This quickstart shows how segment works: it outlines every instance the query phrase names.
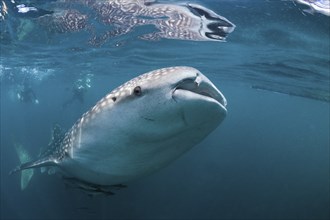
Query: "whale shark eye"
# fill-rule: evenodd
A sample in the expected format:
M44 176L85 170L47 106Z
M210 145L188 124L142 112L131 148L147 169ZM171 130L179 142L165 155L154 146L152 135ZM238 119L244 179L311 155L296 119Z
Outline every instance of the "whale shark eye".
M136 86L134 89L134 94L137 96L141 96L142 95L142 91L140 86Z

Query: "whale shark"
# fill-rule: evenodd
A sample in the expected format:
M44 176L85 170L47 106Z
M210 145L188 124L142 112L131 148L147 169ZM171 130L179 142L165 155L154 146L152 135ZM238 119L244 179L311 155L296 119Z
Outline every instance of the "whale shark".
M47 149L35 160L21 164L10 173L13 173L31 168L44 167L52 168L65 179L79 188L89 192L112 194L111 189L124 187L126 183L153 173L166 166L200 142L212 132L225 119L227 112L226 107L227 103L226 98L208 78L195 68L183 66L178 66L155 70L141 75L134 78L115 89L100 100L75 123L63 136L58 128Z

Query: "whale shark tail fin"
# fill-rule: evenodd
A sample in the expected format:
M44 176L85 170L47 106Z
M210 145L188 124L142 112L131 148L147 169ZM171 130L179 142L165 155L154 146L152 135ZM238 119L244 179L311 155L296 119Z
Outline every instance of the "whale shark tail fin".
M30 154L29 153L21 144L15 143L14 146L17 154L21 163L22 164L26 163L26 162L31 160ZM34 170L25 170L21 172L21 190L24 190L28 185L34 173Z
M52 166L57 166L57 161L54 155L55 150L59 147L64 136L61 131L60 127L57 125L55 125L52 132L52 137L48 145L48 148L40 153L38 158L32 161L29 153L21 144L15 143L14 146L20 161L20 165L16 167L16 168L9 172L9 175L21 171L21 189L24 190L27 186L31 179L34 173L34 170L30 168L35 168L42 167L41 172L46 171L45 167Z

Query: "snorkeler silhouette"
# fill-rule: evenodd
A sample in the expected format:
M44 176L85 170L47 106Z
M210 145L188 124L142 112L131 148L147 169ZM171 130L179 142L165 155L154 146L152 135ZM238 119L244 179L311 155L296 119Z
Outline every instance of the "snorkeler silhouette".
M33 103L38 104L39 102L35 93L30 84L26 81L24 81L22 88L19 92L18 90L17 96L18 100L22 102L29 103Z
M72 94L71 98L70 98L63 103L62 107L65 108L77 100L78 101L82 104L84 103L85 95L87 91L91 86L91 78L92 74L88 74L83 78L79 79L76 81L74 83L72 90Z

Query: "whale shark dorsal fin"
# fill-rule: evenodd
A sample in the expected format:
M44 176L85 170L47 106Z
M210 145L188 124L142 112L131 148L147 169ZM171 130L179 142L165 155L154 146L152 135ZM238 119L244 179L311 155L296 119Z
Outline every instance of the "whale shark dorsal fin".
M64 138L65 135L61 128L58 124L54 124L53 128L51 132L51 138L48 145L47 146L40 149L39 157L45 157L49 155L58 147L59 147Z
M49 143L49 145L55 145L59 142L58 141L63 139L64 138L64 134L61 127L59 126L61 125L55 124L54 125L52 131L51 139Z
M54 148L58 147L63 139L65 135L64 134L61 128L58 124L54 124L51 133L51 138L47 146L42 149L40 155L40 156L46 154L47 151L51 151Z

